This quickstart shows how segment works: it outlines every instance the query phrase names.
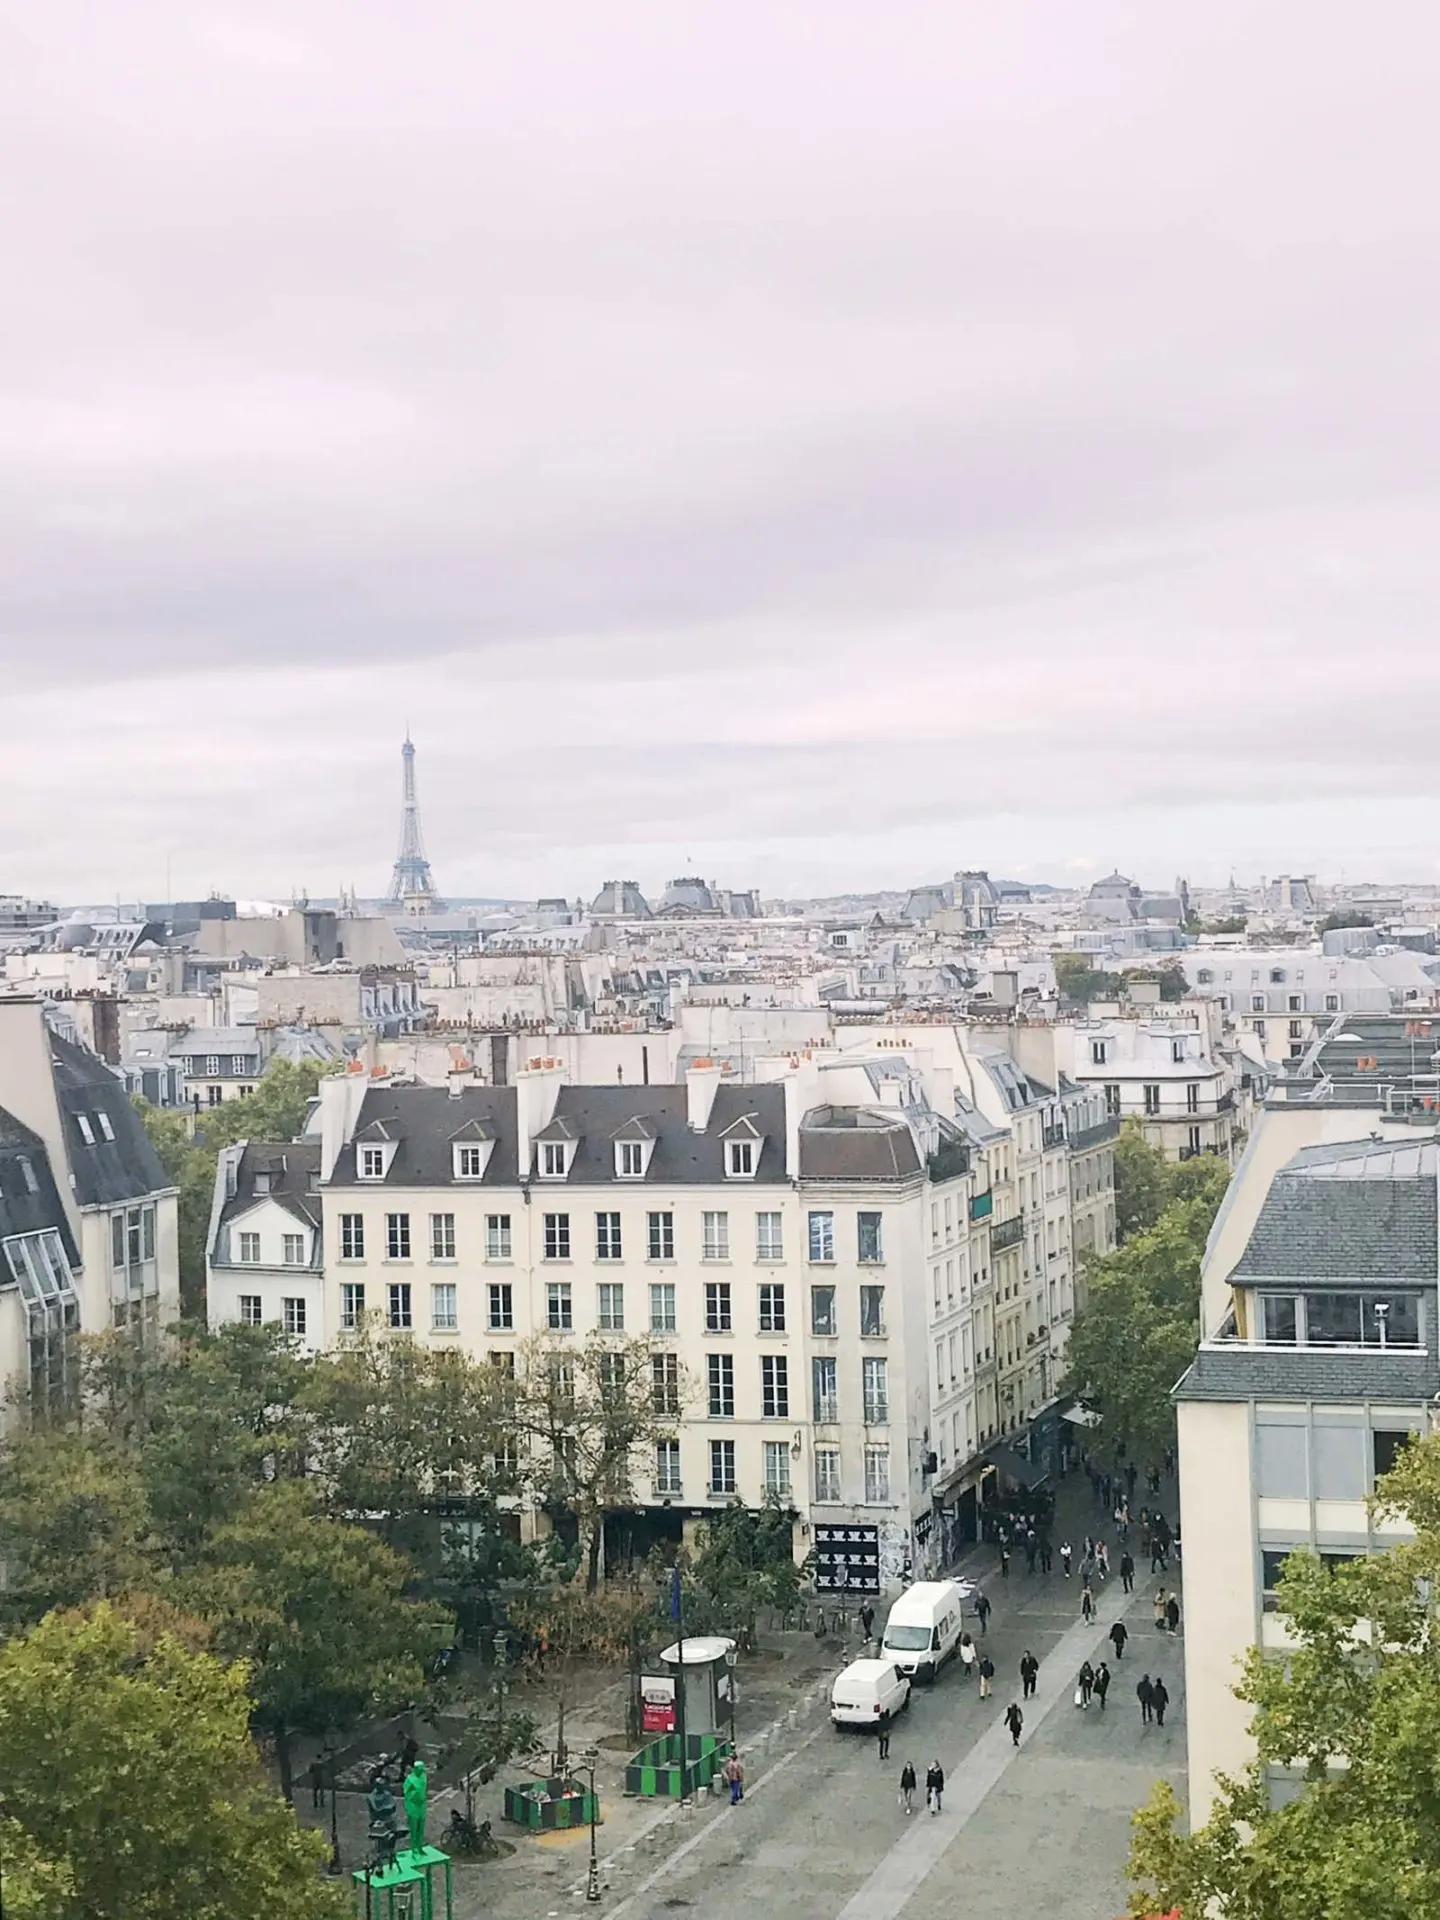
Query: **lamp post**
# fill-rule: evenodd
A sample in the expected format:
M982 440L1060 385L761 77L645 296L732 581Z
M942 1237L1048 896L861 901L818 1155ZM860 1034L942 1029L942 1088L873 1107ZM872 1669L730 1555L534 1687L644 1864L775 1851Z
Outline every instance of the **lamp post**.
M508 1658L508 1633L502 1629L495 1634L493 1642L497 1673L496 1681L497 1703L497 1750L503 1740L505 1675Z
M730 1742L733 1755L737 1754L736 1735L736 1672L738 1664L738 1645L732 1641L725 1651L725 1662L727 1669L730 1728Z
M586 1899L587 1903L598 1903L601 1897L598 1870L596 1829L597 1815L597 1803L595 1789L595 1769L600 1756L597 1748L592 1745L586 1748L581 1757L581 1764L587 1768L589 1779L590 1849Z
M332 1740L327 1741L327 1756L330 1763L329 1768L331 1848L330 1858L326 1869L328 1876L335 1878L340 1877L343 1871L340 1850L338 1831L337 1784L338 1752Z

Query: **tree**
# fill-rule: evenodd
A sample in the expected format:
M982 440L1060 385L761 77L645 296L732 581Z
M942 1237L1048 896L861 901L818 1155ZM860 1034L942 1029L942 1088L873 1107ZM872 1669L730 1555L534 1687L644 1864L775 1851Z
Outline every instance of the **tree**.
M1320 923L1320 933L1339 930L1372 928L1375 924L1372 916L1360 910L1354 909L1336 909L1329 913Z
M452 1621L405 1598L412 1571L408 1561L363 1529L320 1514L311 1487L286 1480L253 1493L234 1519L214 1531L199 1562L177 1582L177 1596L210 1624L217 1652L249 1662L257 1723L274 1741L283 1794L291 1796L291 1746L296 1732L319 1734L414 1697L435 1654L453 1635Z
M706 1615L719 1626L727 1625L747 1647L753 1647L757 1615L763 1607L787 1612L799 1599L803 1571L794 1559L794 1516L772 1496L758 1510L736 1500L704 1523L692 1568L693 1581L705 1601Z
M196 1134L212 1157L220 1148L242 1140L283 1143L295 1140L302 1131L311 1102L326 1071L318 1062L273 1060L252 1094L202 1111L196 1119Z
M1062 949L1052 954L1058 989L1064 999L1075 1005L1083 1005L1095 1000L1120 998L1124 991L1124 975L1098 970L1093 967L1087 955Z
M1174 1905L1184 1920L1371 1920L1399 1914L1430 1920L1440 1913L1440 1824L1436 1817L1435 1729L1440 1723L1440 1665L1435 1656L1435 1594L1440 1591L1440 1440L1432 1436L1407 1448L1377 1489L1372 1508L1408 1516L1415 1538L1379 1555L1344 1561L1332 1571L1308 1552L1287 1560L1277 1594L1295 1643L1282 1664L1251 1650L1236 1695L1254 1707L1255 1763L1239 1779L1224 1779L1210 1820L1191 1836L1178 1830L1175 1794L1162 1786L1137 1816L1131 1860L1132 1915ZM1304 1780L1300 1796L1280 1808L1269 1805L1265 1769L1283 1767Z
M6 1911L40 1920L271 1920L340 1920L352 1911L346 1893L318 1877L323 1841L301 1833L287 1807L258 1782L243 1669L190 1649L168 1632L153 1637L104 1603L87 1615L59 1612L0 1649L0 1749L10 1757L5 1770L5 1819L0 1825Z
M90 1435L41 1429L18 1431L0 1454L0 1560L8 1564L8 1578L0 1594L5 1613L22 1622L37 1621L51 1609L77 1606L96 1598L120 1595L150 1577L151 1557L147 1552L148 1513L144 1490L133 1454L115 1451Z
M1137 1120L1122 1122L1114 1153L1114 1174L1117 1240L1124 1242L1133 1233L1147 1230L1156 1223L1170 1194L1169 1166L1162 1151L1147 1142Z
M575 1515L587 1558L586 1590L593 1592L598 1584L605 1519L614 1509L634 1504L633 1475L637 1451L674 1435L684 1396L683 1380L657 1381L652 1362L663 1353L647 1337L593 1334L581 1344L541 1334L523 1347L515 1384L514 1415L517 1429L535 1448L534 1472L551 1508Z

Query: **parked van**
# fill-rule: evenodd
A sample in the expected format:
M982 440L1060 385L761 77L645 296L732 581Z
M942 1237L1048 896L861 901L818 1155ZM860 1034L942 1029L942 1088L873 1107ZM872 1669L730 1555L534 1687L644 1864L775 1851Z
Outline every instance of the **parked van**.
M962 1587L954 1581L918 1582L905 1591L890 1609L881 1643L880 1654L894 1661L903 1674L923 1680L933 1680L946 1660L956 1654L962 1630Z
M910 1683L891 1662L875 1658L864 1658L852 1662L834 1681L831 1694L831 1720L836 1725L886 1726L894 1716L909 1707Z

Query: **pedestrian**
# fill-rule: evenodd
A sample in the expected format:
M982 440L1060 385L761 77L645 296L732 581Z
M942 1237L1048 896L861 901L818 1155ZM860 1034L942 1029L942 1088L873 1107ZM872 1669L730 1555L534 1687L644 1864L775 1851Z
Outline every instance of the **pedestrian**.
M1106 1697L1111 1681L1111 1675L1107 1664L1102 1659L1095 1671L1093 1687L1094 1696L1098 1698L1102 1713L1105 1709Z
M1008 1579L1009 1575L1010 1554L1007 1543L1000 1546L1000 1571L1002 1579Z
M1166 1602L1165 1613L1166 1624L1170 1637L1175 1637L1178 1631L1180 1619L1180 1608L1178 1600L1172 1592Z
M1154 1623L1157 1631L1164 1631L1166 1626L1166 1613L1167 1595L1164 1587L1157 1588L1154 1604Z
M878 1739L878 1759L883 1762L889 1759L890 1745L890 1726L888 1716L882 1718L877 1727Z
M959 1652L963 1679L968 1681L976 1663L977 1651L969 1632L964 1632L961 1637Z
M312 1793L312 1809L322 1808L324 1803L324 1770L322 1760L317 1756L311 1763L308 1770Z
M944 1784L944 1774L938 1759L932 1761L926 1775L926 1802L932 1813L937 1814L941 1813Z
M412 1735L405 1740L402 1748L400 1760L400 1772L402 1780L410 1771L413 1767L419 1751L418 1743Z
M1004 1719L1004 1723L1011 1732L1013 1746L1019 1748L1024 1721L1023 1714L1018 1704L1012 1702L1007 1709Z
M1026 1536L1025 1551L1027 1563L1027 1573L1031 1576L1035 1574L1038 1548L1033 1531Z
M1079 1670L1076 1693L1076 1704L1083 1710L1088 1708L1094 1684L1094 1670L1087 1659Z
M980 1625L982 1636L988 1632L988 1619L991 1609L991 1604L983 1590L978 1590L974 1598L974 1610Z
M1128 1631L1123 1620L1117 1619L1109 1631L1108 1637L1112 1644L1117 1662L1123 1659L1123 1651L1128 1638Z
M1052 1571L1053 1559L1053 1551L1051 1542L1048 1534L1041 1537L1039 1552L1042 1573L1048 1577Z
M1081 1561L1081 1582L1084 1587L1089 1588L1093 1585L1096 1564L1093 1556L1088 1555Z
M991 1685L995 1671L994 1663L987 1653L982 1655L979 1661L979 1697L983 1699L991 1697Z
M1022 1682L1022 1698L1031 1698L1035 1693L1039 1662L1028 1647L1023 1654L1019 1664L1019 1669Z
M1060 1555L1064 1577L1068 1579L1071 1573L1072 1548L1068 1542L1061 1544Z
M1119 1563L1119 1570L1123 1591L1128 1594L1133 1592L1135 1567L1133 1558L1127 1549Z
M1169 1696L1162 1679L1157 1677L1152 1687L1152 1704L1157 1726L1163 1727L1165 1711L1169 1703Z
M1129 1498L1133 1504L1137 1476L1137 1471L1132 1461L1126 1468L1125 1474Z
M1107 1545L1102 1541L1097 1544L1096 1559L1096 1570L1099 1578L1102 1582L1108 1579L1110 1571Z
M917 1776L913 1765L908 1759L902 1769L899 1782L901 1808L906 1815L912 1814L914 1809L914 1799L917 1783Z
M864 1639L867 1644L873 1640L873 1630L875 1615L873 1607L868 1602L860 1608L859 1618Z
M1142 1713L1142 1725L1150 1724L1153 1714L1154 1686L1148 1674L1143 1675L1136 1688L1136 1694L1140 1704Z
M1087 1623L1093 1622L1095 1618L1095 1602L1092 1590L1087 1586L1082 1591L1082 1619Z

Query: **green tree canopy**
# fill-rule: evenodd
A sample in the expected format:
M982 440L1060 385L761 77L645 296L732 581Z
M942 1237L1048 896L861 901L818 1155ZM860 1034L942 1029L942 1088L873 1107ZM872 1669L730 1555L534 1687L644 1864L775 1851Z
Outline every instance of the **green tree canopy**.
M13 1434L0 1453L0 1559L7 1564L8 1578L0 1593L0 1612L17 1622L35 1622L51 1609L77 1606L93 1599L120 1595L150 1579L154 1559L147 1549L149 1526L144 1487L134 1455L111 1448L97 1435L24 1428Z
M1413 1444L1380 1484L1374 1505L1407 1514L1416 1536L1386 1552L1343 1562L1333 1572L1308 1552L1290 1556L1277 1594L1296 1643L1281 1663L1252 1650L1235 1693L1252 1706L1257 1762L1239 1779L1223 1779L1211 1819L1192 1835L1181 1831L1175 1794L1163 1785L1137 1816L1131 1860L1134 1916L1174 1905L1185 1920L1433 1920L1440 1912L1440 1793L1435 1731L1440 1725L1440 1661L1436 1661L1434 1599L1440 1591L1440 1438ZM1284 1768L1304 1782L1299 1797L1273 1808L1265 1783L1269 1768Z
M288 1808L257 1781L243 1668L190 1649L169 1633L153 1637L104 1603L87 1615L59 1612L0 1648L0 1751L4 1752L5 1819L0 1822L6 1912L39 1920L269 1920L341 1920L352 1911L346 1895L317 1874L324 1842L300 1832Z
M794 1556L794 1516L773 1497L757 1509L735 1500L704 1522L689 1574L703 1601L705 1619L753 1645L757 1614L764 1608L789 1609L799 1598L803 1573Z
M1170 1166L1161 1150L1147 1141L1137 1121L1131 1119L1123 1122L1115 1146L1114 1169L1117 1239L1122 1242L1135 1232L1144 1231L1154 1226L1170 1196Z

